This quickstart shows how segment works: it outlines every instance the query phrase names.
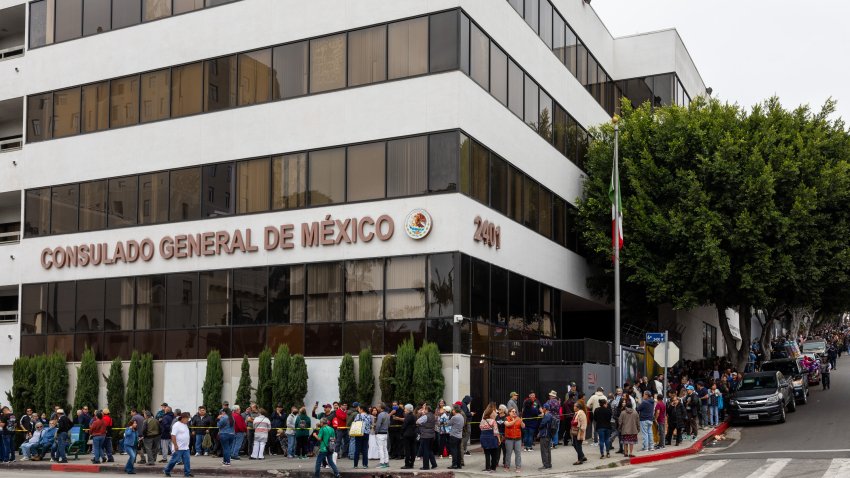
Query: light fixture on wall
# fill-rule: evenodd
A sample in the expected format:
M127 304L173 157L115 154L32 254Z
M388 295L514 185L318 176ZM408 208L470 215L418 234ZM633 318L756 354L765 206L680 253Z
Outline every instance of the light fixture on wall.
M591 2L591 0L584 0L584 4L585 3L589 5Z
M713 92L713 89L711 87L707 87L706 90L707 95L711 96Z

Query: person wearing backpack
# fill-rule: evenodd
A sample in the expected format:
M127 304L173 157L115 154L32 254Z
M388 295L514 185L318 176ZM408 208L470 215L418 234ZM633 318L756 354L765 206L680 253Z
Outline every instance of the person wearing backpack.
M333 455L335 447L336 435L332 427L328 425L328 418L324 417L319 420L319 429L312 434L318 445L314 470L314 478L319 478L322 464L325 463L331 468L334 474L334 478L340 478L340 473L333 459Z
M490 472L496 471L498 464L500 437L498 426L495 419L497 412L496 408L491 403L485 410L482 415L482 419L479 425L480 431L480 442L485 454L485 471Z
M305 407L301 407L295 421L295 435L296 444L295 455L300 459L304 459L307 457L308 449L308 442L310 434L310 426L311 422Z

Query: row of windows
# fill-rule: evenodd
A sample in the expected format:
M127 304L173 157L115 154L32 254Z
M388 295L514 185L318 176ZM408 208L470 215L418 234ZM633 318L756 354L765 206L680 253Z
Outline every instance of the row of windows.
M418 136L267 157L27 190L25 202L25 237L79 232L252 213L438 193L459 191L500 212L565 247L576 250L575 207L462 132L450 131Z
M28 96L27 141L33 142L259 103L430 73L461 69L571 160L580 165L589 137L588 133L493 41L464 14L452 11L362 29L120 78L93 84Z
M30 2L29 49L101 33L188 12L232 2L237 0L42 0Z
M674 105L688 107L691 101L676 73L658 75L617 81L618 87L631 102L635 108L648 101L653 106L663 106Z
M225 357L256 356L263 347L288 343L292 352L316 356L335 356L369 347L376 353L395 350L401 341L412 334L418 343L426 338L439 344L442 352L462 352L454 349L451 317L458 312L469 317L470 304L474 304L472 321L493 324L493 340L552 337L554 315L560 315L561 291L492 265L493 282L481 275L485 263L457 253L243 269L22 285L22 355L40 354L42 349L64 351L70 359L78 360L86 345L95 347L98 356L128 358L132 350L154 353L156 359L203 359L210 348L219 348ZM487 353L477 348L489 341L489 337L478 337L487 326L464 324L461 350ZM491 304L480 304L483 279L496 296L498 290L506 307L490 317L477 312Z
M461 19L461 69L495 98L538 133L542 137L566 157L581 167L590 136L571 115L558 103L529 75L484 32L463 13Z
M376 26L183 65L83 86L28 96L27 142L33 142L178 117L291 98L349 87L456 69L458 65L457 28L459 13L455 10Z

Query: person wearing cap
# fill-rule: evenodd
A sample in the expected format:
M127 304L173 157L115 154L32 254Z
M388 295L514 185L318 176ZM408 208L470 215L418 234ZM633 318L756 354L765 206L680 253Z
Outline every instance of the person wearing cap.
M558 419L556 426L560 429L561 409L561 401L556 392L557 391L551 390L548 395L549 399L546 403L549 405L549 409L554 417ZM556 449L558 445L558 434L559 430L555 430L557 432L550 436L552 444L552 449Z
M554 428L553 415L550 404L548 402L542 406L543 412L543 416L539 424L537 435L539 441L542 465L543 466L538 469L543 470L552 469L551 456L551 449L553 429Z
M335 433L332 427L328 426L328 417L322 417L319 421L319 427L312 434L318 445L318 450L314 467L314 478L319 478L321 466L326 463L332 470L334 474L334 478L340 478L339 471L333 459L333 448L330 443L330 440L335 437Z
M44 432L42 422L37 422L32 433L27 433L27 440L21 446L21 451L23 454L22 461L26 461L30 460L31 456L31 452L32 448L38 445Z
M515 409L519 412L519 408L517 400L519 399L519 395L516 391L512 391L510 394L510 398L507 403L507 407L508 411Z
M106 433L103 444L106 457L108 462L114 462L113 451L113 428L114 424L112 419L110 415L110 409L105 407L102 411L104 424L106 429Z
M65 414L64 409L60 408L56 410L57 418L57 433L56 437L57 457L57 463L67 463L66 453L68 444L68 434L73 425L70 419Z
M182 462L185 477L191 477L190 455L189 451L190 443L190 432L188 426L188 422L191 415L187 412L182 412L171 425L170 435L170 439L173 449L172 456L164 470L164 475L169 478L173 469L178 462Z
M684 404L687 415L687 426L685 427L686 435L694 442L698 433L698 418L700 407L700 403L698 395L695 392L694 386L690 385L686 385L686 395L684 398Z
M286 424L286 415L282 403L277 403L270 417L271 428L270 433L270 444L269 448L271 455L282 454L280 455L286 456L285 442L284 441L285 434L280 433L284 431Z
M160 421L162 417L166 414L166 410L168 406L168 404L164 402L160 404L160 410L156 413L155 418L158 421Z

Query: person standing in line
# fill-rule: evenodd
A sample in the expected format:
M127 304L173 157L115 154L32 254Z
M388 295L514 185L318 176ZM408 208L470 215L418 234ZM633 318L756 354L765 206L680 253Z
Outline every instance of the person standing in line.
M467 450L471 434L471 422L476 412L471 411L471 396L468 395L463 397L461 404L461 409L464 413L465 417L465 425L463 433L462 443L461 445L464 456L469 456L470 452Z
M164 475L169 478L172 470L178 462L183 463L184 477L191 477L190 454L189 450L190 444L190 432L188 426L190 415L188 412L182 412L172 424L170 435L173 452L170 460L164 470Z
M404 420L404 407L396 401L393 401L389 414L391 423L389 431L390 453L390 459L399 459L404 458L404 445L401 430Z
M113 451L113 421L110 415L109 409L105 407L102 411L104 424L105 425L106 433L104 440L104 447L106 459L107 462L114 462Z
M139 441L137 430L138 430L138 422L131 419L125 430L122 442L123 448L128 455L128 459L124 469L126 474L135 474L134 466L136 458L136 447Z
M710 387L709 394L709 427L716 427L719 423L719 409L720 393L717 388L716 384L712 383Z
M309 439L311 427L311 422L310 418L307 414L306 407L301 407L294 423L294 433L296 444L295 452L298 459L306 459L308 452Z
M376 438L379 455L379 463L378 468L389 468L388 436L390 421L389 415L386 410L386 405L381 402L378 406L378 412L375 428Z
M242 449L243 444L247 435L248 428L245 420L241 413L240 405L234 405L233 408L232 415L234 422L234 441L231 452L231 460L240 460L239 455Z
M665 441L666 445L672 445L672 437L675 430L676 436L676 441L675 446L679 446L682 440L682 436L684 432L685 425L687 421L687 415L683 405L678 397L674 395L670 401L670 405L667 410L667 428Z
M314 478L319 478L322 465L326 463L332 470L334 474L334 478L340 478L340 473L333 459L333 455L335 435L333 428L328 425L328 417L322 417L319 421L318 430L314 431L312 435L317 442L318 448L314 469Z
M191 433L195 438L194 442L195 452L195 456L208 455L210 450L203 447L203 442L207 433L211 433L210 429L213 425L213 421L212 417L208 415L205 406L199 406L196 415L190 420L190 427Z
M265 416L267 412L265 409L259 408L256 417L253 418L253 430L254 434L251 454L250 459L255 460L264 460L264 452L268 439L271 423L269 419Z
M655 410L655 404L650 391L645 391L642 396L642 400L636 410L639 414L641 434L642 434L642 451L654 451L652 429Z
M347 420L347 411L348 405L344 403L334 410L334 419L336 422L336 426L332 426L336 433L334 450L337 454L338 458L343 458L347 457L347 452L348 430L346 426Z
M587 400L586 405L589 414L592 416L598 406L599 400L606 399L603 387L598 387L593 395ZM598 439L595 426L595 422L591 421L591 427L594 444L597 443Z
M432 443L435 436L435 429L436 421L429 405L424 404L420 411L420 415L416 422L420 439L419 451L422 457L422 465L421 470L428 470L433 468L437 468L437 464L433 454Z
M507 404L508 412L512 409L514 409L519 410L518 403L517 401L519 397L518 393L514 391L513 390L510 394L510 398Z
M401 430L402 438L404 445L404 454L405 464L401 469L412 469L416 458L416 418L414 415L414 408L412 404L406 404L404 408L404 419ZM459 411L460 409L458 406L454 407Z
M287 453L290 459L295 457L296 445L297 441L296 436L296 425L298 414L298 408L292 405L290 414L286 417L286 428L285 433L287 440Z
M159 429L159 422L154 418L149 410L144 410L144 422L140 433L142 438L143 450L142 458L139 464L145 464L153 467L156 462L158 452L160 432Z
M163 408L164 412L162 416L159 420L160 440L160 452L162 456L160 463L166 463L168 460L168 456L171 449L171 427L175 419L174 414L169 406L165 405Z
M95 417L91 422L89 426L89 433L92 439L93 454L92 463L99 464L105 459L104 455L104 441L106 433L106 430L102 412L99 411L95 413Z
M632 400L625 401L624 409L621 412L619 418L619 425L622 443L624 447L624 457L633 457L634 447L637 441L637 436L640 431L640 423L639 414L634 410Z
M608 404L608 400L602 399L598 401L598 405L592 415L597 433L600 453L600 459L610 457L611 443L611 435L612 411Z
M443 450L448 450L450 456L449 438L451 430L450 420L452 407L445 405L440 411L437 428L438 428L438 438L439 444L438 449L441 455L443 454Z
M496 456L497 460L501 457L503 467L507 469L505 436L505 423L507 419L507 407L504 405L499 405L497 414L495 418L498 427L499 437L500 438L498 452Z
M830 388L830 374L832 369L832 365L830 364L828 360L823 360L821 368L821 377L822 387L824 391Z
M515 472L520 474L522 463L521 459L522 437L522 429L525 428L525 424L519 416L518 408L513 408L508 411L508 416L505 422L505 446L506 470L509 470L511 465L511 458L512 452L515 456Z
M485 467L484 471L490 473L495 471L498 465L499 441L498 426L495 419L496 409L490 404L484 411L479 425L480 431L480 443L485 455Z
M449 435L449 448L452 459L452 465L448 468L453 469L462 469L462 457L461 444L465 422L464 415L460 407L456 405L452 407L452 416L449 421L450 430Z
M552 414L554 419L558 419L556 423L560 426L560 422L561 416L560 417L561 401L557 395L556 391L553 390L549 392L549 399L546 403L549 405L549 409ZM557 449L559 443L558 438L558 430L554 434L550 434L552 449Z
M355 437L354 467L355 469L359 468L359 463L361 456L363 464L362 468L364 469L368 468L368 447L369 435L372 423L372 417L367 411L367 406L358 404L357 415L354 421L357 422L362 422L362 435Z
M284 431L286 424L286 416L284 413L282 403L277 403L273 412L270 418L271 428L271 436L274 437L281 436ZM283 441L276 439L270 440L269 450L272 455L279 454L286 456L287 452L283 445Z
M233 412L228 408L224 408L218 416L217 425L219 432L219 436L222 452L222 466L231 466L231 459L230 450L232 449L234 438L234 426L235 422L233 418Z
M657 398L655 405L654 420L657 427L659 439L656 448L664 448L667 422L667 407L664 401L663 395L659 393L656 398Z
M526 421L526 425L524 433L524 447L525 451L532 451L537 430L541 414L541 403L536 399L536 394L532 391L524 402L522 409L522 418Z
M574 465L580 465L587 460L582 448L582 443L586 438L586 434L588 423L586 408L584 402L580 400L574 405L574 416L572 421L570 430L572 443L577 455L577 461L572 464Z
M543 404L543 416L539 424L537 434L539 441L542 465L538 470L546 470L552 468L551 457L551 450L552 444L551 431L553 427L553 418L549 403Z
M698 433L698 420L700 405L700 401L692 385L686 385L686 395L684 398L684 405L687 413L688 423L686 430L691 441L695 441Z

